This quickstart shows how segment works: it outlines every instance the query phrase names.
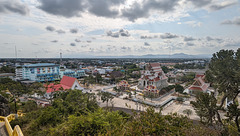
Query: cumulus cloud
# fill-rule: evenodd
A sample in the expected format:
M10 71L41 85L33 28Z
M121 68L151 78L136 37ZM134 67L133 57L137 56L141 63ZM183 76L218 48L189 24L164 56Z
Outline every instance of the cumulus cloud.
M199 7L203 7L212 3L212 0L187 0L189 1L196 7L201 8Z
M221 23L221 24L226 25L235 25L240 26L240 17L237 17L232 20L226 20Z
M69 18L69 17L80 16L83 12L87 12L96 15L96 16L112 18L121 17L126 18L131 21L134 21L139 18L144 18L149 16L152 10L153 11L159 11L162 13L171 12L169 11L174 11L180 0L145 0L142 2L137 1L131 5L127 8L119 8L121 7L125 4L126 0L67 0L69 1L63 0L39 0L40 4L39 8L48 13Z
M42 4L39 7L39 8L48 13L60 16L68 17L79 16L81 15L80 12L85 10L86 6L85 4L85 0L66 0L40 0L38 1Z
M188 1L193 5L198 8L206 7L211 10L219 10L230 6L236 4L236 2L223 2L215 4L213 0L186 0L187 2L180 0L133 0L134 2L129 1L125 0L66 0L37 0L40 2L40 6L38 8L50 14L66 17L68 18L73 17L80 17L84 13L89 13L96 16L100 17L113 18L125 18L130 21L134 22L136 20L140 18L146 18L154 14L152 13L157 11L157 14L163 14L175 11L175 10L180 4L184 7L182 4L189 4Z
M89 8L89 12L95 15L105 17L111 17L113 18L117 16L118 14L119 16L119 12L118 8L113 8L114 6L118 6L126 1L124 0L88 0Z
M130 51L132 49L129 47L123 46L122 45L121 50L125 52L126 51Z
M120 29L120 30L116 32L108 31L106 32L107 36L114 37L115 38L119 38L119 36L125 37L129 37L130 35L128 31L123 29Z
M184 37L184 41L192 41L197 40L195 38L191 37Z
M93 14L97 16L108 17L116 17L119 13L119 9L116 7L120 7L118 6L126 1L124 0L66 0L39 0L41 5L40 4L39 8L48 13L60 16L68 17L66 18L77 16L81 16L81 13L88 11L88 12Z
M129 20L134 22L136 19L141 18L145 18L149 16L151 11L155 10L160 11L164 13L167 12L174 11L176 6L178 5L179 0L160 0L162 1L154 0L146 0L141 3L139 1L134 3L130 7L132 8L122 9L122 16L128 19Z
M29 11L28 7L18 0L1 0L0 3L0 13L17 13L22 15L26 15L29 14Z
M152 39L152 36L140 36L140 39Z
M228 47L239 47L240 46L240 42L236 42L232 43L228 43L225 45L223 46Z
M59 34L64 34L66 32L60 29L55 31Z
M54 40L50 42L57 43L58 41L58 40Z
M194 46L196 44L192 43L186 43L187 46Z
M125 37L129 37L130 35L128 31L123 29L120 29L119 32L120 35Z
M144 42L144 46L150 46L150 44L146 42Z
M52 31L50 32L55 31L55 28L51 26L47 26L46 29L48 31Z
M207 36L206 39L208 41L213 41L215 39L209 36Z
M76 46L76 44L74 43L70 43L70 46Z
M220 10L231 6L237 4L237 2L225 1L224 2L216 4L214 4L209 7L211 9L209 10L215 11L216 10Z
M93 42L89 40L85 42L90 43Z
M81 40L79 39L75 39L75 42L81 42Z
M225 40L219 38L215 38L208 36L207 35L206 39L208 42L213 41L215 41L219 43L221 43Z
M80 47L84 47L82 48L87 47L90 45L83 45Z
M78 29L76 28L72 28L74 29L70 29L70 32L73 33L78 33Z
M106 34L107 32L107 36L114 37L114 38L118 38L119 37L119 33L117 32L107 31Z
M174 34L168 33L166 33L162 35L161 34L160 38L165 39L172 39L180 37Z

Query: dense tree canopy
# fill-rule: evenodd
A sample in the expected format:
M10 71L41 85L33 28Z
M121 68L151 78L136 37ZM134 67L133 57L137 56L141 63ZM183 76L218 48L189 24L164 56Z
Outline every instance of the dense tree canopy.
M11 122L12 127L19 123L23 131L24 135L34 136L53 135L51 136L74 135L136 135L140 136L147 135L219 135L218 131L199 125L194 124L186 117L175 114L168 115L164 116L159 112L155 112L153 108L149 108L146 112L136 113L134 111L132 115L130 115L120 111L111 111L103 109L98 106L94 96L91 94L85 94L78 90L69 90L69 91L60 93L55 97L53 101L53 105L48 107L35 109L29 112L24 116L18 119Z
M223 127L223 129L227 129L227 127L230 123L233 127L237 127L238 132L240 133L239 118L240 114L240 110L238 107L237 96L239 95L240 91L240 47L236 52L232 50L221 50L218 52L213 54L213 56L209 65L209 69L206 73L206 80L211 83L211 84L215 89L218 93L220 95L222 95L220 102L220 104L216 104L216 99L211 95L212 96L203 95L203 94L197 98L199 104L195 103L195 108L199 109L200 113L209 120L210 120L211 122L212 118L217 117L217 123L221 124L221 127ZM226 120L225 122L221 115L220 117L220 111L226 112L227 116L227 120ZM206 110L203 110L205 106ZM229 122L226 125L226 121Z

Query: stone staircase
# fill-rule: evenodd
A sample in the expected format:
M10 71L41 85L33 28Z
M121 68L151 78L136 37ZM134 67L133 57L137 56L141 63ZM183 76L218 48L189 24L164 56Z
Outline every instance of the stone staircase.
M8 136L8 134L5 126L5 122L0 122L0 136Z

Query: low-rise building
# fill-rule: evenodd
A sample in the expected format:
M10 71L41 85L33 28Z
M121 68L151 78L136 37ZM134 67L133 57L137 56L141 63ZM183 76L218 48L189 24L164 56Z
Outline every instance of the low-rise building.
M0 73L0 78L7 78L14 79L15 74L13 73Z
M72 89L82 90L83 92L84 88L82 87L81 87L77 79L72 77L64 76L63 77L60 82L59 84L49 83L51 84L45 84L46 89L47 87L46 92L44 96L45 98L49 99L53 97L54 92L67 90L71 89L74 90Z
M62 76L67 76L77 78L85 77L85 75L86 75L84 70L79 70L65 69L60 69L60 78L64 77Z
M22 80L20 79L26 80L30 80L40 82L52 81L59 80L60 79L59 72L60 74L60 69L59 65L51 63L39 63L37 64L32 64L20 66L19 65L16 69L16 78Z

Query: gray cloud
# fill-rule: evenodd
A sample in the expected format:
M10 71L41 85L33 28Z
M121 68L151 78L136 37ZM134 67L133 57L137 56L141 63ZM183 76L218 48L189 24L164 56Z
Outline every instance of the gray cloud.
M225 42L224 41L224 40L219 38L214 39L219 43Z
M163 12L168 12L173 11L176 6L179 5L178 2L180 0L163 0L159 1L155 0L146 0L141 3L135 2L133 5L129 6L132 8L124 9L122 11L122 17L124 17L128 19L129 20L134 22L136 19L141 18L145 18L149 16L151 11L154 10L160 11Z
M206 39L208 42L211 41L215 41L219 43L221 43L225 40L218 38L213 38L209 36L207 36Z
M60 29L55 31L59 34L64 34L66 32Z
M150 46L150 44L146 42L144 42L144 46Z
M226 20L221 23L221 24L226 25L235 25L240 26L240 17L236 17L235 19L231 20Z
M76 28L72 28L74 29L70 29L70 32L73 33L78 33L78 29Z
M192 41L197 40L195 38L191 37L184 37L184 41Z
M39 7L39 8L48 13L61 16L68 17L81 16L81 13L87 11L97 16L108 17L113 17L113 18L119 15L119 11L118 9L114 9L114 7L120 7L118 6L126 1L124 0L66 0L39 0L41 4Z
M123 29L120 29L119 32L120 35L125 37L129 37L130 35L128 31Z
M150 36L140 36L140 39L152 39L152 37Z
M90 45L83 45L80 47L84 47L82 48L87 47Z
M113 18L119 15L119 11L118 9L114 9L111 7L116 6L118 6L126 1L124 0L88 0L89 4L89 12L98 16L107 17L113 17Z
M186 43L187 46L194 46L196 44L192 43Z
M240 42L236 42L232 43L229 43L223 46L228 47L239 47L240 46Z
M70 43L70 46L76 46L76 44L74 43Z
M112 36L110 37L118 38L119 37L119 33L117 32L108 31L107 33L106 31L107 35L108 36Z
M0 13L17 13L22 15L26 15L29 14L29 10L27 6L23 4L19 1L17 0L1 0L0 3Z
M209 36L207 36L206 39L208 41L213 41L215 39Z
M78 16L82 15L79 13L83 11L86 9L85 0L53 0L40 0L38 1L42 4L39 7L39 8L48 13L61 16L68 17Z
M75 39L75 42L81 42L81 40L79 39Z
M176 38L180 37L174 34L168 33L166 33L160 36L162 39L170 39Z
M121 50L125 52L126 51L130 51L132 49L129 47L123 46L122 45Z
M233 5L237 4L237 2L226 2L228 3L218 4L212 5L211 4L210 9L214 11L223 9Z
M89 40L85 42L90 43L93 42Z
M129 37L130 35L128 31L123 29L120 29L120 30L116 32L108 31L106 32L107 36L110 36L115 38L119 38L119 36L125 37Z
M53 32L51 31L55 31L55 28L51 26L47 26L46 29L47 30Z
M58 40L54 40L50 42L57 43L58 41Z
M200 7L198 8L203 7L212 3L212 0L187 0L189 1L196 7Z

